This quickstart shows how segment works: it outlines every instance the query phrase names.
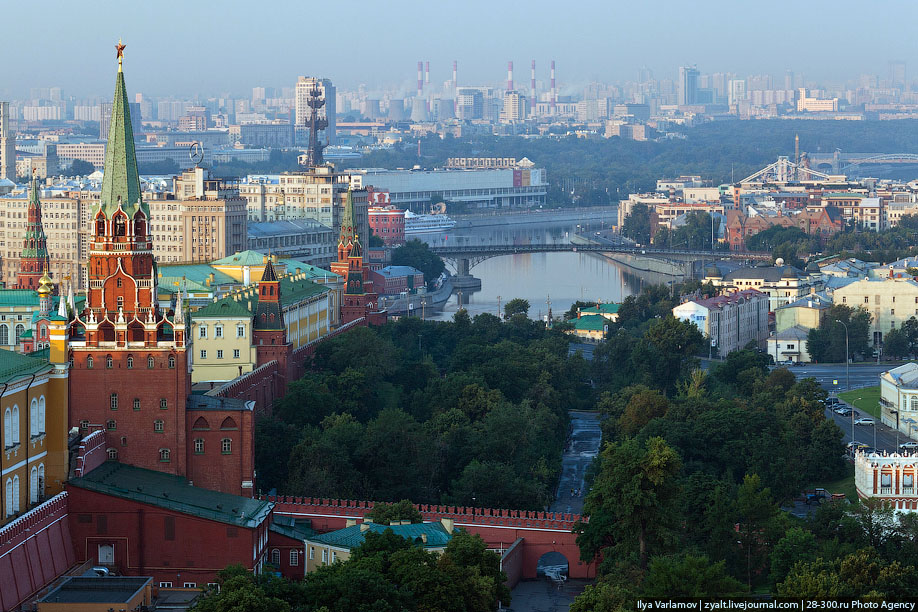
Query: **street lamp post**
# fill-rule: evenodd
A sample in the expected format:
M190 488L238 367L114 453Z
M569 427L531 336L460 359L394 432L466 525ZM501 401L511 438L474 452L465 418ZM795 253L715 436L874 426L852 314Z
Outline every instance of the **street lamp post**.
M836 318L836 322L841 324L845 327L846 348L845 352L846 374L846 391L850 390L849 367L850 354L849 351L849 333L847 324Z

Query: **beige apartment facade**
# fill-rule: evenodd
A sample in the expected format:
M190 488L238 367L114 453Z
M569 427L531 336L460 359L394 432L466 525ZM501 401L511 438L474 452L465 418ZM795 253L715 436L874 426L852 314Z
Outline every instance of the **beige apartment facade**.
M903 278L866 278L836 289L833 294L833 303L846 305L853 308L864 308L871 316L870 341L874 346L880 345L885 334L892 329L901 328L902 324L913 316L918 318L918 283L910 277Z

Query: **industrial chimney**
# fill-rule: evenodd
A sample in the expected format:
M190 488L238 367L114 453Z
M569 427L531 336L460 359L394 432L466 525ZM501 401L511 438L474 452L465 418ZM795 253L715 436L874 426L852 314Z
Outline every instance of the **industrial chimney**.
M513 91L513 62L509 60L508 65L507 90L508 91Z

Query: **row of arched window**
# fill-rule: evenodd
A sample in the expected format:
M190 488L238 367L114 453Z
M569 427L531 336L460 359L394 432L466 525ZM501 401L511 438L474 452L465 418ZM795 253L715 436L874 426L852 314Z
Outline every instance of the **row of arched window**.
M20 444L20 409L17 404L12 406L5 408L3 418L3 442L6 449ZM46 421L46 406L45 397L42 395L37 398L33 398L30 405L29 426L29 434L32 438L37 437L45 433Z
M280 550L275 548L271 550L270 561L275 568L280 568L281 554ZM289 552L289 562L290 566L298 566L299 560L298 551L294 549Z
M113 368L114 362L112 355L106 355L104 361L106 370ZM128 355L126 359L126 369L133 369L135 364L135 359L133 355ZM93 369L95 365L95 361L93 355L88 355L86 363L86 367L89 369ZM155 358L150 354L147 358L147 369L155 369ZM174 355L170 355L168 358L168 367L173 370L176 366L176 359Z
M10 327L6 324L0 324L0 345L10 345ZM11 344L17 345L19 344L21 336L25 332L25 328L23 324L17 324L14 329L15 333L15 341Z
M117 411L119 407L119 397L117 393L112 393L110 396L110 409L113 411ZM133 410L138 411L141 409L141 400L138 398L133 398L132 405ZM160 399L159 407L162 411L168 409L168 401L164 398Z
M194 452L196 454L205 454L205 443L204 439L198 438L193 440ZM221 441L221 454L232 454L232 439L228 438L223 438Z
M6 479L5 488L5 516L8 518L21 511L20 488L20 480L18 475ZM33 466L30 471L29 476L29 505L38 503L45 493L45 467L42 462L37 466Z

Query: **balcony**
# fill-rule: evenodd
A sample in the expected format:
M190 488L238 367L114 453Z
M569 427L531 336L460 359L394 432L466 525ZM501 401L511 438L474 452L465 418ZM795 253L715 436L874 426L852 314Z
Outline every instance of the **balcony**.
M890 486L886 486L884 487L880 487L880 494L883 495L891 495L892 493L892 487Z

